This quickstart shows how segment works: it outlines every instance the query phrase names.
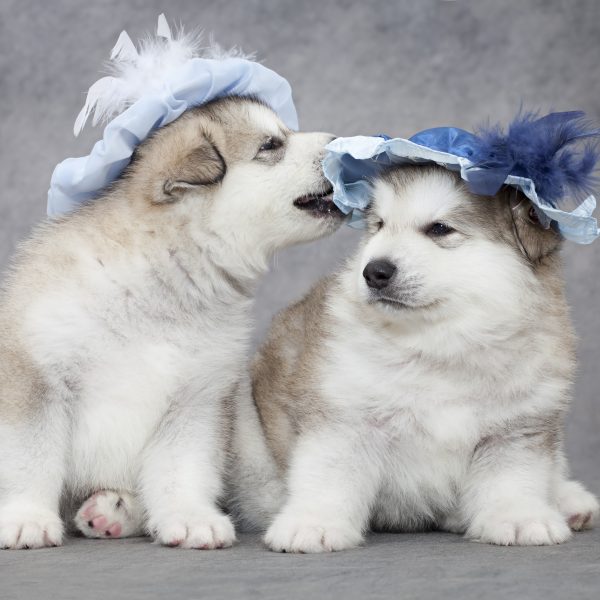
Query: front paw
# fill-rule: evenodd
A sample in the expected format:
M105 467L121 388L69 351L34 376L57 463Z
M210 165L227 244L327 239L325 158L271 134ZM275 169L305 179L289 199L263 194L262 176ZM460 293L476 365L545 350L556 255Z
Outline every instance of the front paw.
M234 527L230 519L225 515L215 510L190 510L186 511L177 511L150 521L149 528L155 540L163 545L188 549L218 549L232 546L236 539Z
M571 532L564 519L559 512L549 507L543 507L529 510L521 507L510 507L502 509L491 510L480 514L473 520L465 536L475 541L499 545L520 545L527 546L550 545L561 543L570 538Z
M277 517L266 533L264 540L266 544L271 550L279 552L312 553L319 553L344 550L358 546L362 542L363 538L361 531L345 521L327 518L320 518L316 516L289 515L282 514Z
M575 531L592 528L597 520L600 513L600 506L596 497L582 486L579 482L573 481L565 481L560 484L558 491L558 509L563 515L571 529Z
M7 549L28 549L58 546L62 544L63 532L63 523L57 514L45 508L33 506L10 505L10 506L0 507L0 548Z

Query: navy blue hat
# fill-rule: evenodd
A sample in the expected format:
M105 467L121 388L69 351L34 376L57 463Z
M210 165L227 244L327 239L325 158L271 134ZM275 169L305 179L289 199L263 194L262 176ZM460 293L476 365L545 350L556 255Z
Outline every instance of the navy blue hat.
M596 141L600 136L600 129L591 129L582 111L552 113L542 117L535 113L518 114L505 132L498 126L483 127L475 134L454 127L439 127L420 132L408 139L383 136L359 136L336 139L327 146L328 153L324 161L324 172L334 187L334 202L344 213L352 213L352 222L360 221L364 210L371 200L371 180L386 167L395 164L417 164L436 163L451 170L459 172L473 193L488 196L496 194L503 185L512 186L522 191L532 202L543 227L554 225L565 238L580 243L590 243L600 235L596 219L592 215L597 202L591 192L596 180L594 174L600 155Z

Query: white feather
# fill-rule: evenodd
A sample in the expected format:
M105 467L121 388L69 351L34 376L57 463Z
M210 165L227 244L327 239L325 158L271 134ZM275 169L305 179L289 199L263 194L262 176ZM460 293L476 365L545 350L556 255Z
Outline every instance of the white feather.
M165 38L170 41L172 40L172 34L164 13L161 13L158 18L157 32L157 36Z
M159 92L163 86L168 74L193 58L207 58L221 60L231 57L253 59L236 48L226 51L211 40L209 47L204 49L201 45L201 32L185 33L181 27L173 33L164 15L160 14L156 34L140 41L137 49L128 34L124 30L120 35L111 53L108 65L110 75L100 79L91 86L87 94L86 101L75 122L74 129L75 137L79 134L93 113L92 124L106 122L145 95Z
M135 60L138 55L137 49L126 31L122 31L111 53L110 60Z

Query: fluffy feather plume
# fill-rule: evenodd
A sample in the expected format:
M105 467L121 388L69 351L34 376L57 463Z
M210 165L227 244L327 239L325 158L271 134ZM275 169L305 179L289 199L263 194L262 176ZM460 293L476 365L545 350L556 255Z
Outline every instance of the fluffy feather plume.
M200 32L185 33L181 27L173 34L164 14L160 14L156 34L141 40L137 49L125 30L121 33L111 53L107 66L109 75L100 79L91 86L87 94L86 101L75 122L74 129L75 137L79 134L92 114L92 125L107 121L124 110L144 95L160 91L168 74L193 58L208 58L220 60L233 57L252 59L236 48L226 51L211 40L209 47L202 47L202 36Z
M535 113L529 112L520 114L509 126L506 133L498 126L480 128L478 133L481 143L473 160L476 166L494 170L500 175L497 180L502 182L507 175L526 177L532 180L540 197L556 208L568 198L578 203L591 193L597 182L594 172L600 158L598 144L600 129L592 129L581 111L551 113L542 117Z

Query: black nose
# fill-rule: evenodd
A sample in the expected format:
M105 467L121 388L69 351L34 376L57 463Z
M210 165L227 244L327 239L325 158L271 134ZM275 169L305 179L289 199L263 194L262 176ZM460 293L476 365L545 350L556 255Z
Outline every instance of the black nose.
M365 279L368 286L378 290L387 287L391 279L396 271L396 267L390 262L386 260L374 260L367 264L363 271L363 276Z

